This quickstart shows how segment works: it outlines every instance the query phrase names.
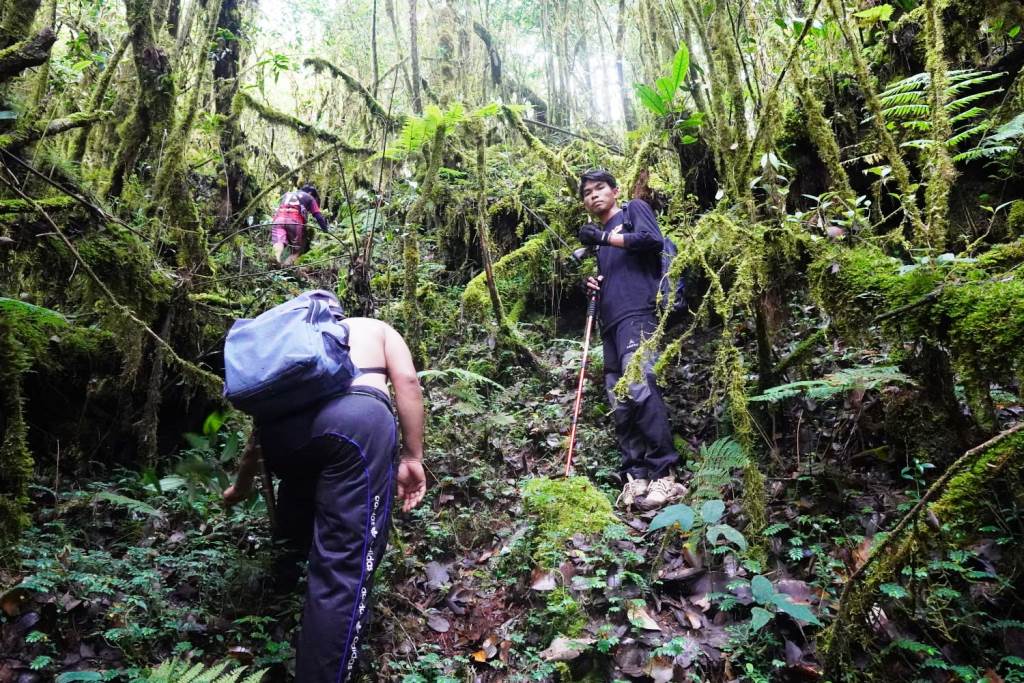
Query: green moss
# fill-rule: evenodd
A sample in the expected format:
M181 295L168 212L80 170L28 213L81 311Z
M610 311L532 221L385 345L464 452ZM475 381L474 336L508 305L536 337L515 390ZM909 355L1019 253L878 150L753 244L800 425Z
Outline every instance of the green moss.
M5 199L0 201L0 215L28 213L35 212L36 209L32 203L22 199ZM61 195L62 196L48 197L35 200L35 203L47 210L62 209L76 205L76 200L70 197Z
M519 248L505 255L493 264L493 273L500 298L504 301L511 301L513 311L533 293L537 290L543 280L548 274L550 248L546 232L530 238ZM470 319L480 321L488 319L491 303L486 284L486 274L482 271L468 283L462 295L463 310Z
M1024 235L1024 200L1018 200L1013 202L1010 208L1007 219L1007 231L1011 236L1016 238Z
M606 496L585 477L573 477L562 479L536 478L526 481L522 488L525 512L535 519L535 533L533 541L533 556L540 566L547 568L557 567L564 557L564 544L576 534L597 534L618 521Z
M16 325L6 310L0 308L0 346L5 350L0 356L0 412L5 420L0 450L0 548L12 548L20 533L27 525L28 519L25 509L28 502L27 488L33 467L33 460L28 450L26 440L26 427L22 412L21 375L30 367L30 357L15 333Z
M1010 490L1019 490L1024 473L1024 433L1018 432L977 454L950 478L939 498L928 507L943 528L943 534L936 534L923 522L924 514L904 528L900 537L893 540L860 580L842 599L836 619L823 635L820 649L823 653L827 675L833 676L846 669L854 653L873 637L866 622L882 584L894 580L900 571L935 542L963 546L973 540L984 516L991 510L992 491L996 478Z
M564 587L559 587L547 593L545 615L548 634L552 636L559 635L575 637L580 635L587 623L587 616L585 611L569 590Z

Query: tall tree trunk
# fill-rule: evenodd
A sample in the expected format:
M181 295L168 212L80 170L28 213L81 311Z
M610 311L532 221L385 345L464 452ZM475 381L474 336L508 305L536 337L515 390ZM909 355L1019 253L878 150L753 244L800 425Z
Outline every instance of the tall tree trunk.
M85 111L95 111L100 110L111 82L119 64L130 43L130 34L123 37L116 50L107 62L106 66L94 88ZM85 155L89 134L92 128L91 126L83 126L77 134L72 146L71 155L71 160L76 163L81 163Z
M486 145L484 132L481 125L480 130L476 130L476 160L478 181L477 216L478 241L485 273L485 279L496 321L500 330L504 330L506 324L502 305L494 276L490 245L487 215L486 160Z
M417 9L417 0L409 0L410 49L410 58L412 77L412 104L414 112L418 115L422 115L423 111L421 96L421 81L417 39L418 28Z
M380 77L379 72L378 46L377 37L377 20L378 16L377 5L377 0L373 0L372 7L371 30L371 50L372 72L373 78L371 90L372 94L376 97Z
M442 161L446 131L442 123L437 129L426 153L426 167L419 193L406 215L403 251L404 271L404 298L403 311L406 339L416 361L421 367L425 362L425 352L422 346L421 327L418 305L418 271L420 260L418 241L418 234L425 221L427 208L432 196Z
M154 33L149 4L146 0L125 0L127 17L133 51L133 59L139 83L139 95L135 108L121 129L121 143L111 177L108 194L115 197L120 196L127 177L138 160L152 158L158 141L162 141L171 127L175 90L170 65L167 56L157 43Z
M36 116L42 116L42 109L45 108L45 100L48 90L50 70L50 65L52 58L52 53L51 58L46 60L42 65L37 75L36 87L32 99L32 111L36 112ZM53 27L56 25L57 13L57 0L51 0L47 22L48 26Z
M407 90L411 94L413 90L412 81L407 67L406 60L402 46L403 42L394 7L394 0L385 0L385 9L391 25L398 59L401 64L401 69Z
M632 105L632 99L626 84L624 69L624 52L626 19L626 0L619 0L616 32L615 39L615 67L618 91L620 95L626 131L631 131L637 129L637 121L635 112Z
M239 88L238 76L240 67L242 41L246 39L242 18L243 8L247 7L247 0L223 0L217 25L236 38L218 46L213 70L214 80L214 101L215 111L225 122L219 132L219 147L223 156L223 176L221 180L220 199L217 214L220 225L227 225L232 219L233 212L249 202L248 189L251 183L245 164L244 137L241 132L237 116L232 116L232 101Z

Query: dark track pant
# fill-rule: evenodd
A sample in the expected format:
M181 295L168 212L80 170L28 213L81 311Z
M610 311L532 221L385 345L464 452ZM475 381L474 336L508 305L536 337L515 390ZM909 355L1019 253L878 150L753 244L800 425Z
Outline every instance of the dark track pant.
M608 330L602 330L605 386L611 408L616 436L622 456L621 474L650 480L664 477L678 460L668 419L668 414L653 372L653 366L657 359L656 353L643 358L644 380L628 386L628 397L622 401L616 397L614 388L635 354L642 340L651 335L657 324L654 316L640 316L623 319Z
M278 510L280 533L293 544L308 548L308 588L298 645L295 680L302 683L344 683L352 673L367 623L372 578L386 548L390 520L397 438L395 420L386 394L362 386L356 391L327 401L314 419L309 433L316 435L297 450L268 454L269 465L282 479L279 491Z

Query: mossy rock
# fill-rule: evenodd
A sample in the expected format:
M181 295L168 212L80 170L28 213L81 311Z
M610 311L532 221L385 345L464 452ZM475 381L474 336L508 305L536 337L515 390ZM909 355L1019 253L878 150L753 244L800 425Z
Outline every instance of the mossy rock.
M563 559L565 543L576 534L592 535L602 533L608 526L619 522L607 497L587 479L583 477L563 478L537 478L526 481L522 488L525 512L535 520L532 548L534 558L540 566L551 569L558 566Z

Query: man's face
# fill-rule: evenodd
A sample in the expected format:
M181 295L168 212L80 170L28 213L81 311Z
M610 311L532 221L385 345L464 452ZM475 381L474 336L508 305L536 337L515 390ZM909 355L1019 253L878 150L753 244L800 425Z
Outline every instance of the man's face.
M610 186L604 181L588 181L583 184L582 197L585 209L590 214L594 216L601 216L617 203L619 192L619 188Z

